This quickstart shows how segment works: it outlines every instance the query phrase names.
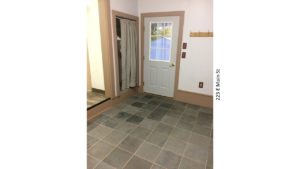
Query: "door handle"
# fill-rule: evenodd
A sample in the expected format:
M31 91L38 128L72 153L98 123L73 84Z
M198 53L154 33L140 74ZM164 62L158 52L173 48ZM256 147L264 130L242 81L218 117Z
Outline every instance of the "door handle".
M168 66L170 67L174 67L176 65L173 63Z

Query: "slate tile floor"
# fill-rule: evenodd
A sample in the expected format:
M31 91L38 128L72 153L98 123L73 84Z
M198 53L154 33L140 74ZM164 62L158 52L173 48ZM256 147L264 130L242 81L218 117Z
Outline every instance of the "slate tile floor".
M87 161L88 169L213 169L213 158L212 119L213 121L212 109L205 108L183 103L164 97L147 94L141 94L129 98L111 109L103 113L91 123L88 124L87 145L88 151Z

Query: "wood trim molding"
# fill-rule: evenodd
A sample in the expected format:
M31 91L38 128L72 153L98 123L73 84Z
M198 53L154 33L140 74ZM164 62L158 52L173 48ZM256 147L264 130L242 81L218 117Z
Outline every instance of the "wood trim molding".
M174 16L178 16L179 18L179 25L178 40L176 56L175 75L174 94L174 98L178 97L176 95L178 88L179 76L180 64L181 54L181 50L183 35L184 18L185 12L183 11L172 11L170 12L162 12L146 13L142 13L141 16L141 56L142 60L141 65L141 69L142 73L141 74L142 84L144 80L144 37L144 21L145 17L159 17Z
M181 90L177 90L176 95L176 96L175 100L180 101L187 103L196 105L211 108L213 108L213 96L207 95L196 93Z
M99 18L100 27L101 41L102 54L103 62L104 79L105 87L105 96L111 98L115 97L114 85L115 87L114 78L113 59L112 55L113 51L112 46L112 36L110 17L111 19L110 10L110 1L108 0L98 0Z
M92 86L91 77L90 66L89 57L88 48L87 50L87 91L92 91Z
M190 37L213 37L213 32L190 32Z
M120 96L121 92L120 93L119 82L120 81L119 77L118 64L119 66L118 59L118 55L117 42L117 38L116 21L116 17L128 18L129 19L134 20L136 21L137 35L137 67L137 87L139 83L139 73L140 75L139 66L140 61L139 52L139 20L138 16L131 15L129 14L114 10L112 10L112 17L113 29L112 27L113 33L113 37L114 37L113 41L113 45L115 62L114 62L116 66L115 68L116 74L116 89L115 97Z

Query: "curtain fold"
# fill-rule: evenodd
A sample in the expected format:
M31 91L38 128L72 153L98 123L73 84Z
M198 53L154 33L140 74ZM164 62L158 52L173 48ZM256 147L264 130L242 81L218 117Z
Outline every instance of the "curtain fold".
M121 55L122 55L121 59L122 75L122 80L121 78L122 84L121 89L123 90L128 88L131 87L135 87L137 83L136 62L137 64L137 33L136 22L124 19L120 19L121 27Z

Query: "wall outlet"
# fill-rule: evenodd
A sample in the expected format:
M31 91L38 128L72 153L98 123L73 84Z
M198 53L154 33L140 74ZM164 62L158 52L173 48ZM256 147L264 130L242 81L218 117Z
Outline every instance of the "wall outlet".
M203 88L203 82L199 82L199 88Z

